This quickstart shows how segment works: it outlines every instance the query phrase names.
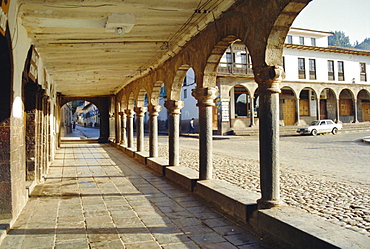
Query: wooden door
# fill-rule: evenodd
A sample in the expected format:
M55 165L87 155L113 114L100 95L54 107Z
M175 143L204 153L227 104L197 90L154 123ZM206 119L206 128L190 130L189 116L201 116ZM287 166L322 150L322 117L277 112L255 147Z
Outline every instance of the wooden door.
M370 102L363 102L362 104L362 108L363 122L368 121L370 121Z
M327 119L327 108L326 99L321 99L320 102L320 119Z
M310 115L309 108L309 100L307 99L301 99L300 98L299 103L300 112L299 112L301 116L308 116Z
M353 107L352 100L350 99L341 99L339 100L340 110L340 115L347 116L352 115L353 113Z
M296 122L296 104L294 99L284 99L283 105L283 109L284 123L286 126L290 125L294 125Z

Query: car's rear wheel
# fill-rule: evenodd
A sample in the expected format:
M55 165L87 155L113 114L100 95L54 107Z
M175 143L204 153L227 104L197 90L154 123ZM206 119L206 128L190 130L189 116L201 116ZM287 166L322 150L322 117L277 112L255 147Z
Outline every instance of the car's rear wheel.
M333 128L332 130L332 134L335 135L338 133L338 129L337 128Z
M317 131L318 130L313 129L311 132L312 135L315 136L318 134Z

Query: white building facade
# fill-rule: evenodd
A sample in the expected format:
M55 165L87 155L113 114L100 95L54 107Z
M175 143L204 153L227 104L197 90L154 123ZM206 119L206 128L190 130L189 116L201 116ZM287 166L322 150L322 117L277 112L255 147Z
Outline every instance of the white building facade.
M346 48L333 47L328 45L328 37L333 33L301 29L291 28L286 40L282 62L285 72L285 78L280 85L280 126L286 126L303 125L309 123L313 120L323 118L329 118L336 122L347 123L370 122L370 86L367 73L370 69L370 51ZM219 93L214 110L213 123L214 134L226 134L242 130L248 127L258 126L258 101L258 86L254 79L251 60L246 47L243 43L234 42L228 49L219 62L217 81ZM195 98L191 96L191 90L196 86L191 79L192 85L188 83L195 73L190 69L184 83L181 98L184 102L184 106L182 110L182 122L186 124L191 117L197 118L197 110ZM186 132L187 125L182 124L182 131Z

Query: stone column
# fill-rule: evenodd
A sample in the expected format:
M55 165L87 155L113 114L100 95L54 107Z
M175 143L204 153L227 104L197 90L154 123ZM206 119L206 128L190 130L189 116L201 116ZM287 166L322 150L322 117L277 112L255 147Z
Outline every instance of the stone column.
M127 126L126 124L127 130L127 148L132 148L133 146L133 122L134 112L130 109L126 109L125 112L127 116Z
M340 100L339 97L336 101L336 123L340 123L340 103L339 105Z
M121 136L122 138L121 129L122 131L121 127L122 123L121 122L121 112L118 112L118 108L115 114L115 127L116 125L115 130L116 130L115 143L119 145L121 142Z
M256 126L255 125L255 121L254 114L255 116L254 109L255 105L254 104L254 98L255 100L254 96L251 96L250 94L250 111L251 115L250 120L250 127Z
M300 102L299 104L300 98L298 98L300 97L296 98L296 125L299 125L300 123Z
M316 109L317 113L316 111L317 119L318 120L319 120L321 115L320 110L320 106L321 108L320 103L320 96L316 96L316 101L317 111Z
M161 106L150 105L148 108L149 114L149 156L152 157L158 157L158 119L159 113L161 110Z
M358 103L356 97L353 101L354 114L354 118L353 123L357 123L359 122L358 119Z
M136 114L136 134L137 140L136 138L137 144L137 152L143 152L144 150L144 115L147 109L146 107L135 107L134 110Z
M180 117L181 111L180 111L183 106L183 101L167 100L164 105L167 108L170 120L169 125L169 165L172 166L178 166L179 164L179 157L180 159L179 150L179 146L180 124Z
M212 179L212 172L213 166L212 161L212 137L213 133L212 126L212 116L213 106L215 105L214 100L217 96L218 90L212 86L207 88L197 88L192 90L192 94L198 101L197 105L199 109L199 154L200 158L199 165L199 179L202 180Z
M259 126L260 158L260 172L261 194L261 198L257 201L259 209L271 208L280 204L279 161L279 103L280 83L284 76L284 71L282 67L275 66L267 67L255 67L254 72L256 81L259 85L259 118L260 122Z
M118 113L120 114L120 121L121 125L120 127L121 129L120 136L121 134L120 139L120 145L123 146L127 146L127 140L126 127L127 119L126 114L127 113L123 112Z

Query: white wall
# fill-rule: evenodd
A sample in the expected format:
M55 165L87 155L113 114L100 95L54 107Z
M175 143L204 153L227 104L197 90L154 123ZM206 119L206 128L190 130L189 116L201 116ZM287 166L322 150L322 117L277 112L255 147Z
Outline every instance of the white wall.
M306 50L285 48L283 54L285 62L285 68L286 76L285 80L290 81L305 81L320 82L343 83L353 83L353 78L355 83L369 83L369 79L367 82L360 82L360 62L366 63L367 68L366 70L369 74L370 66L370 56L364 56L348 54L344 54L327 52L322 52ZM305 58L306 79L298 79L298 58ZM316 72L317 80L309 80L309 59L316 59ZM334 60L335 81L328 81L328 60ZM338 61L344 61L344 81L338 81Z

